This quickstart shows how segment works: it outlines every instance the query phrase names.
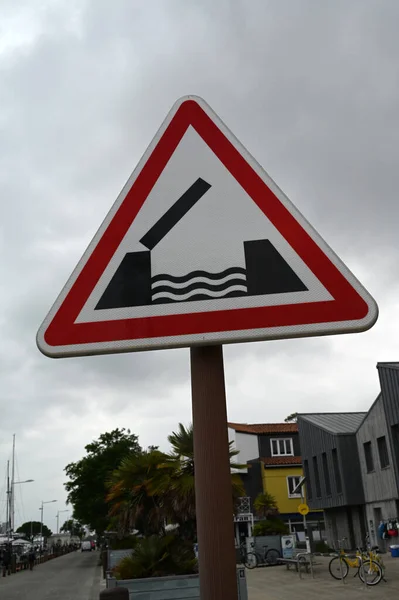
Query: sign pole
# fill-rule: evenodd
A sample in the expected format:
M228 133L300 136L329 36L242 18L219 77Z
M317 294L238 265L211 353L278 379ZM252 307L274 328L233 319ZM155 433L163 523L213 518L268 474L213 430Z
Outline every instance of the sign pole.
M305 539L306 547L307 552L311 553L311 549L310 542L308 534L307 523L306 514L303 514L303 523ZM303 505L305 502L303 487L303 484L301 487L301 499Z
M193 422L196 506L199 561L200 593L201 600L218 600L225 598L231 600L238 600L234 536L232 484L229 462L229 447L227 427L227 417L223 354L222 345L195 347L190 348Z

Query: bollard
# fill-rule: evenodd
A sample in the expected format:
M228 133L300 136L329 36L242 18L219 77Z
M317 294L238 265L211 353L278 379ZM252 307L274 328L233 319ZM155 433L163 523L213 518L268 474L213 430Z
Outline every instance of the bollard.
M107 565L107 559L108 555L107 551L103 551L101 554L102 568L103 575L103 579L107 578L106 577Z
M99 596L100 600L129 600L129 589L122 587L115 587L117 588L106 589L101 592Z

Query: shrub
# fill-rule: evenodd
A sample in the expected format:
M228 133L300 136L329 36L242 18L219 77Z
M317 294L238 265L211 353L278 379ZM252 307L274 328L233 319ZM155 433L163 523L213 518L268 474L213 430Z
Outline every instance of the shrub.
M259 522L255 524L253 531L254 536L279 535L284 535L289 533L288 527L281 519L277 518L270 518Z
M133 536L128 536L121 539L115 538L110 540L110 548L114 550L131 549L135 548L138 543L139 543L140 539L136 536L131 535Z
M325 553L329 553L334 551L334 550L330 548L326 541L316 541L314 545L314 551L316 552Z
M256 512L259 517L266 520L276 518L279 516L278 506L276 498L269 492L265 491L257 496L254 502L254 507Z
M197 563L192 544L185 542L176 535L171 535L161 536L153 535L139 541L132 555L123 559L115 569L115 575L117 579L129 579L191 574L196 572L196 567Z

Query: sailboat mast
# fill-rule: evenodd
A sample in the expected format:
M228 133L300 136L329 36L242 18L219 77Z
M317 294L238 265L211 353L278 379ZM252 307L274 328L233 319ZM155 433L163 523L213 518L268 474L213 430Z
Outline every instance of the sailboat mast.
M13 440L12 463L11 481L11 485L10 510L10 516L11 530L13 534L14 532L14 508L15 504L14 500L15 474L15 434L13 434Z
M10 523L10 487L9 466L9 459L7 462L7 483L6 504L6 530L7 538L9 541Z

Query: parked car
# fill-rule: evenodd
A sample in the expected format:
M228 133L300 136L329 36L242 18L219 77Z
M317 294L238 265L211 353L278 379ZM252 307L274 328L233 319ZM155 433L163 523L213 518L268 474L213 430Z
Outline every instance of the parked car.
M81 550L82 552L87 551L92 551L92 545L91 541L82 541L81 546Z

